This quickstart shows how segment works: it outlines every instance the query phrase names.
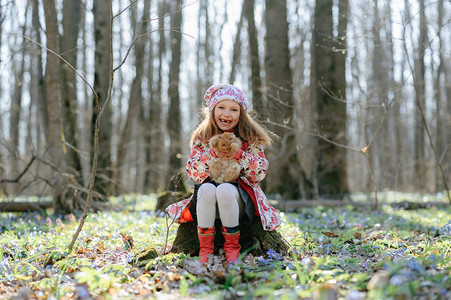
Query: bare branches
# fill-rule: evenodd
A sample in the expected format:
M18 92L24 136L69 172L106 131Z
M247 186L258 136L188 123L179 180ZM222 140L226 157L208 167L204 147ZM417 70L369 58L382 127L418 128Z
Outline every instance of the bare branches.
M162 15L164 16L159 16L155 18L153 18L146 20L142 20L141 23L157 20L163 19L167 17L180 12L185 8L194 4L198 2L198 0L197 0L190 3L188 3L182 6L178 9L169 13Z
M419 97L415 97L417 104L421 117L428 139L432 151L433 151L436 163L439 168L445 188L447 195L449 203L451 204L451 196L446 177L443 167L436 148L435 147L432 136L430 132L429 126L427 122L423 108ZM409 53L405 42L404 45L404 50L406 55L409 68L413 77L414 83L414 88L416 93L419 93L417 81L416 74L411 62ZM429 46L430 44L432 42L429 42ZM421 54L424 56L424 53Z
M96 107L97 113L97 118L95 123L94 134L93 157L91 176L88 191L88 195L83 214L80 220L78 228L74 235L68 250L71 252L78 237L84 225L85 220L88 214L91 203L95 180L98 161L98 155L100 123L104 112L108 106L108 104L111 100L113 87L114 77L115 72L125 63L130 53L132 48L136 43L140 39L155 31L151 31L137 36L129 47L125 56L122 61L117 67L113 68L113 45L112 34L111 33L109 43L110 57L110 77L107 97L102 108L100 108L98 96L95 94ZM122 13L136 3L136 1L134 1L117 15L110 18L110 23L109 25L110 33L112 32L114 18ZM182 6L179 10L173 13L179 12L186 6ZM110 0L110 12L112 12L112 4ZM178 31L174 29L170 29L173 31Z
M12 179L0 179L0 183L14 183L19 181L26 173L31 166L34 161L37 158L33 155L31 159L24 169L16 178Z
M130 1L130 4L126 7L123 9L118 13L112 17L112 21L113 20L117 17L119 16L127 10L132 6L136 4L137 0L133 0L135 1Z
M93 87L88 83L87 79L83 76L76 70L74 66L73 66L59 54L50 49L38 42L34 40L29 37L22 35L17 35L22 37L36 44L40 47L51 53L56 56L61 60L79 76L89 87L95 96L98 97Z
M127 51L123 59L119 65L113 69L113 72L115 72L123 66L128 58L133 47L138 41L140 39L152 33L159 31L159 29L155 29L157 30L153 30L140 35L135 38L127 50ZM189 37L195 39L194 37L188 34L172 28L168 29L163 29L167 31L172 31L177 32L181 34Z

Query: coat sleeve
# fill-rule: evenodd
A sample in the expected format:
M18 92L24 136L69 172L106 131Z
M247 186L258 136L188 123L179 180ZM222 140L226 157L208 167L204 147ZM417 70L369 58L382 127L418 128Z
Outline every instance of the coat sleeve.
M244 149L239 160L241 167L242 171L241 176L246 178L253 183L257 183L264 179L267 173L269 163L266 158L264 153L263 146L259 144L251 144L248 149Z
M210 148L202 144L199 140L195 140L192 147L191 152L186 165L186 170L190 178L197 183L202 183L209 175L209 164L212 159L212 156L210 152Z

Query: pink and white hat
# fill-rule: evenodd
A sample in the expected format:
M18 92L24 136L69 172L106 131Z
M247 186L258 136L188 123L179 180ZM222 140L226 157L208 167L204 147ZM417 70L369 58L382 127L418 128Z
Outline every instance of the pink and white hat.
M244 110L247 110L247 100L245 95L243 91L237 87L233 85L227 84L216 84L207 89L204 98L211 112L219 102L223 100L231 100L235 101L242 106Z

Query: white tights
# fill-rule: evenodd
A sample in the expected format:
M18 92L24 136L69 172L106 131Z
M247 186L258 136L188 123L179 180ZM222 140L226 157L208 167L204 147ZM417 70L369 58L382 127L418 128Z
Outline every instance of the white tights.
M214 227L214 223L217 215L216 208L218 208L220 218L223 226L228 227L235 227L239 225L239 218L244 212L244 204L239 194L237 187L228 183L224 183L217 186L210 183L204 183L199 187L197 195L197 207L196 207L198 226L202 228L207 228Z

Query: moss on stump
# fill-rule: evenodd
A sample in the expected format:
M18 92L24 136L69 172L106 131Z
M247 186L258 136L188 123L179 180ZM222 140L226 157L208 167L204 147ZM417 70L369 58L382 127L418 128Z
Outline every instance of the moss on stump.
M264 231L259 217L255 217L251 225L247 226L241 226L240 231L241 232L240 237L241 253L248 252L255 256L260 256L266 254L267 251L271 249L283 255L288 255L289 246L280 233L275 230L273 231ZM176 253L184 253L193 256L198 256L199 252L199 243L197 235L197 229L193 221L179 225L176 236L172 246L171 252ZM217 219L215 223L216 233L214 244L215 248L215 254L218 254L219 249L222 249L224 244L224 238L221 232L221 222Z
M142 267L154 259L159 256L157 251L154 247L150 246L142 250L135 251L134 253L134 257L135 259L131 263L139 267Z

